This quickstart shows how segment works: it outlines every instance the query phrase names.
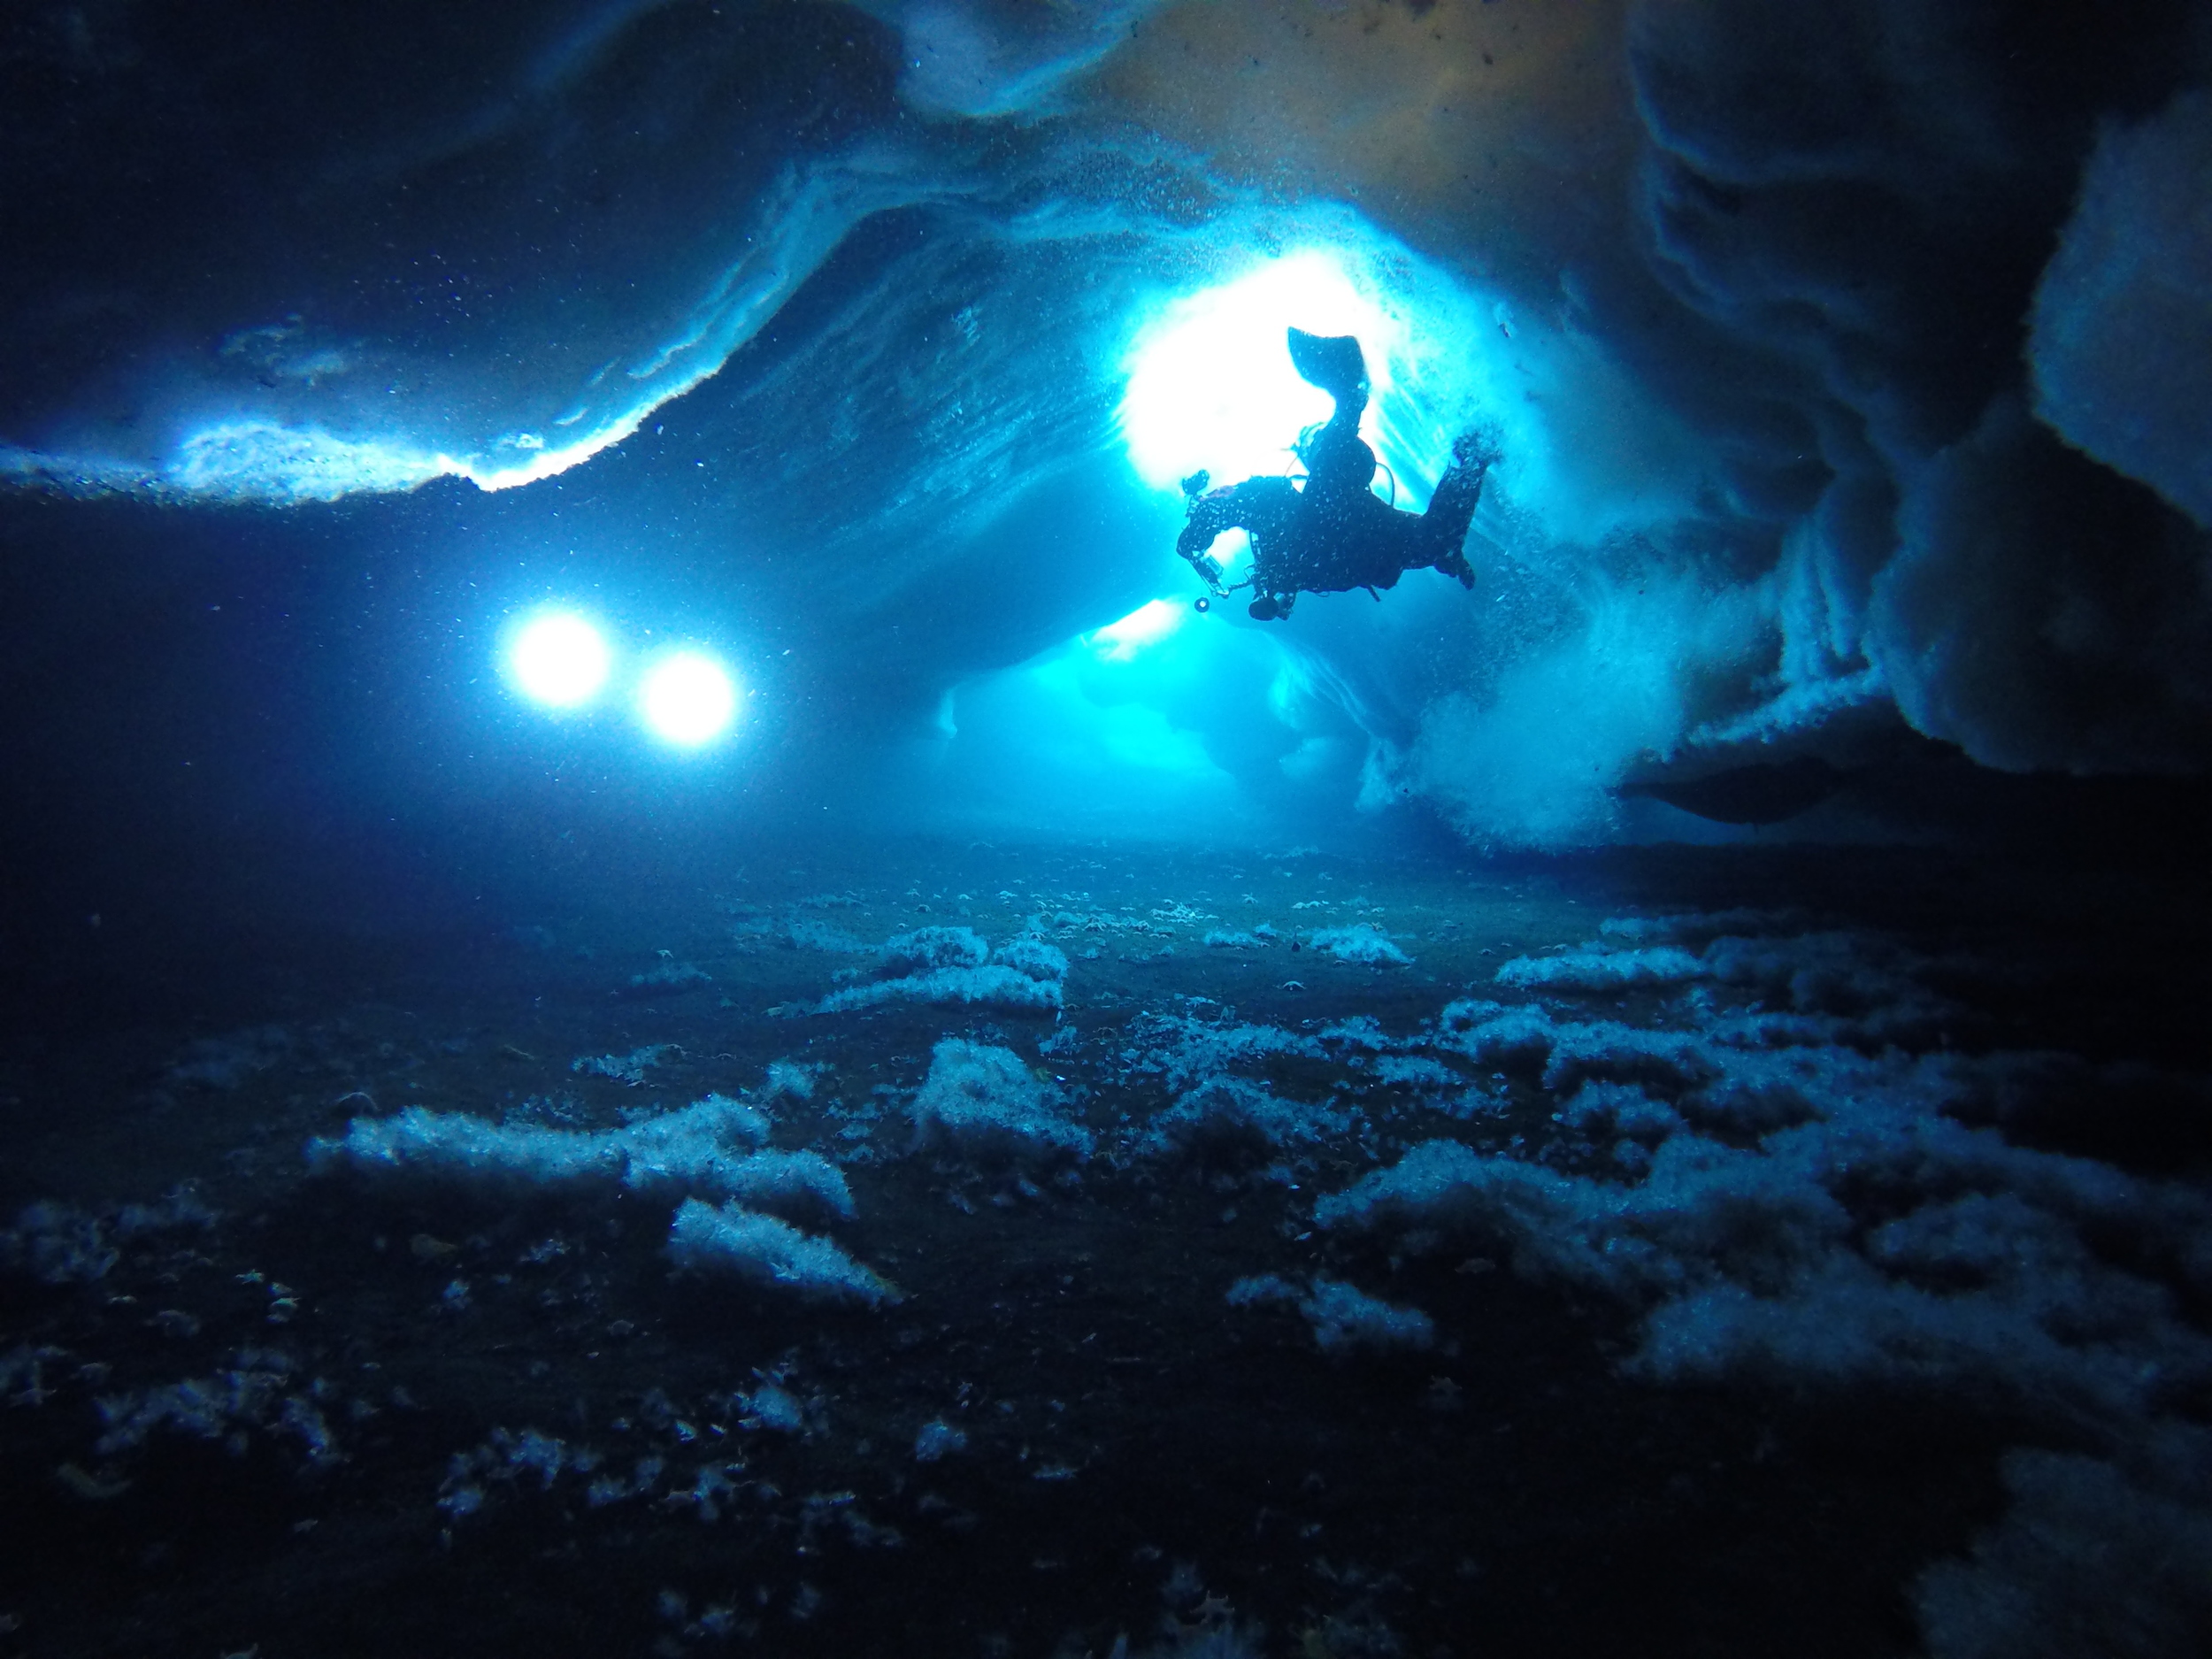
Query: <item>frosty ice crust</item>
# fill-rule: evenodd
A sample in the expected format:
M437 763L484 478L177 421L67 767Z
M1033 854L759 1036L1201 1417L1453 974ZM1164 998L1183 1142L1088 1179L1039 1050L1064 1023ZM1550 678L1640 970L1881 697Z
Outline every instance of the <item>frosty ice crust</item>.
M1040 1083L1020 1056L1007 1048L954 1039L936 1044L929 1073L910 1108L918 1149L949 1150L987 1164L1030 1166L1090 1156L1095 1142L1092 1132L1064 1113L1057 1094Z
M872 1308L899 1299L896 1290L827 1239L802 1232L794 1220L818 1225L855 1217L855 1203L843 1172L817 1152L762 1147L771 1129L766 1114L746 1102L712 1094L688 1107L599 1133L495 1123L473 1116L412 1107L386 1119L355 1118L343 1138L311 1141L306 1152L311 1169L328 1173L342 1167L384 1177L403 1172L473 1186L553 1188L614 1186L641 1194L684 1195L672 1222L667 1252L680 1269L734 1277L810 1301L854 1301ZM772 1090L793 1087L771 1071ZM726 1200L718 1208L700 1194Z
M1051 943L1030 934L1018 935L994 951L979 935L968 927L927 927L894 937L879 950L871 977L833 992L810 1011L821 1014L849 1012L894 1002L994 1006L1010 1009L1060 1010L1064 1002L1063 983L1070 968L1065 955Z
M1317 1344L1325 1351L1340 1353L1355 1349L1425 1351L1434 1345L1434 1321L1418 1310L1396 1305L1367 1294L1350 1284L1318 1274L1311 1277L1308 1293L1279 1276L1271 1274L1242 1278L1232 1285L1225 1298L1233 1308L1281 1304L1294 1307L1311 1325Z
M636 1192L710 1194L802 1219L852 1218L855 1205L843 1174L817 1153L760 1148L770 1130L766 1118L749 1103L711 1094L691 1106L599 1133L497 1123L465 1113L444 1113L417 1106L388 1118L356 1118L342 1138L311 1141L306 1153L311 1168L441 1175L476 1184L555 1187L613 1183Z
M808 1301L856 1301L872 1308L902 1300L896 1289L826 1238L810 1236L773 1217L755 1213L733 1202L716 1208L689 1198L680 1207L671 1228L668 1254L680 1268L735 1274L762 1286L791 1292Z
M1110 1094L1051 1076L1086 1047L1067 1026L1025 1048L971 1036L940 1040L920 1077L879 1087L883 1100L828 1114L848 1161L924 1160L951 1191L981 1179L1002 1205L1048 1204L1092 1181L1175 1174L1232 1198L1266 1187L1294 1194L1331 1261L1244 1273L1216 1292L1256 1336L1294 1319L1335 1364L1448 1364L1467 1333L1378 1280L1379 1251L1405 1263L1463 1252L1471 1272L1503 1260L1521 1277L1598 1292L1628 1314L1634 1340L1624 1376L1909 1387L1985 1399L2086 1449L2008 1453L2002 1470L2016 1506L1974 1560L1930 1571L1918 1594L1934 1630L2045 1533L2139 1536L2141 1516L2167 1515L2181 1533L2202 1525L2185 1492L2206 1448L2177 1404L2212 1376L2212 1347L2177 1309L2174 1286L2206 1284L2207 1205L2187 1188L2016 1144L1968 1120L2079 1060L2014 1050L1974 1051L1969 1013L1933 987L1955 971L1880 936L1816 928L1793 914L1741 912L1609 921L1586 942L1497 963L1486 984L1404 1033L1363 1015L1290 1029L1203 1010L1136 1013L1090 1076L1137 1086L1149 1108L1115 1116ZM843 1173L817 1154L770 1149L767 1101L811 1088L808 1069L780 1064L781 1081L741 1101L718 1096L604 1132L555 1131L415 1108L317 1144L318 1166L524 1189L599 1187L678 1198L666 1247L679 1271L830 1309L883 1310L902 1292L819 1229L851 1216ZM177 1394L118 1399L111 1425L284 1436L283 1389L253 1380L234 1412L220 1374ZM872 950L872 986L1014 966L971 929L923 929ZM1555 1106L1542 1149L1483 1133L1532 1092ZM1412 1112L1426 1131L1356 1180L1343 1166ZM1017 938L1048 973L1066 959L1033 933ZM1636 995L1643 1013L1609 1018Z

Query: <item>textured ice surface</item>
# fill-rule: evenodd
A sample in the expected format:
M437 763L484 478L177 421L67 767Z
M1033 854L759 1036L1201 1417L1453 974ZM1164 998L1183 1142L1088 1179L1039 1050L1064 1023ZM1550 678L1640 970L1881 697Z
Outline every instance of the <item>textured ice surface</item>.
M1704 977L1711 971L1696 957L1675 947L1663 946L1642 949L1571 952L1550 956L1517 958L1502 965L1494 977L1500 984L1520 989L1549 988L1593 992L1676 983Z
M1067 1116L1018 1054L1003 1048L949 1038L935 1045L928 1074L910 1108L918 1147L951 1153L985 1164L1035 1164L1071 1157L1087 1158L1094 1148L1092 1132Z
M696 1193L736 1199L786 1215L850 1217L854 1205L843 1174L815 1152L756 1149L770 1131L766 1116L746 1102L712 1094L685 1109L638 1119L620 1128L600 1132L571 1131L526 1125L501 1125L475 1116L411 1107L388 1118L355 1118L341 1139L311 1141L306 1156L312 1170L350 1167L370 1171L410 1171L466 1182L548 1187L614 1180L637 1192Z
M1275 1057L1321 1058L1325 1051L1316 1036L1260 1024L1213 1024L1187 1016L1151 1015L1133 1022L1132 1033L1139 1044L1123 1051L1124 1063L1139 1071L1159 1072L1170 1087L1180 1089L1197 1080Z
M1522 1272L1602 1288L1647 1309L1640 1365L1658 1377L1750 1371L1845 1380L1916 1379L1975 1386L2073 1423L2140 1417L2212 1374L2212 1346L2177 1318L2166 1292L2089 1245L2118 1231L2146 1260L2192 1264L2208 1221L2203 1199L2130 1179L2100 1164L2022 1148L1941 1115L1944 1104L1964 1095L1973 1064L1823 1048L1742 1050L1707 1038L1558 1025L1525 1016L1510 1022L1511 1043L1487 1021L1465 1033L1472 1048L1548 1054L1547 1087L1579 1087L1561 1118L1578 1130L1615 1133L1655 1151L1629 1162L1641 1180L1611 1181L1433 1139L1316 1205L1321 1226L1502 1238Z
M1305 1293L1281 1277L1271 1274L1240 1279L1229 1288L1225 1298L1233 1307L1279 1303L1294 1307L1310 1324L1317 1345L1326 1352L1343 1353L1357 1349L1387 1351L1395 1349L1426 1350L1435 1343L1435 1323L1419 1310L1394 1304L1372 1296L1343 1281L1316 1274Z
M1153 1155L1170 1155L1211 1165L1264 1161L1289 1147L1345 1133L1353 1120L1348 1111L1278 1095L1263 1084L1226 1074L1213 1077L1180 1094L1172 1105L1152 1118L1141 1147Z
M718 1208L688 1198L678 1210L669 1234L668 1253L678 1266L707 1274L728 1274L812 1302L856 1302L872 1308L901 1299L896 1289L826 1238L808 1234L782 1221L730 1202Z
M1056 983L1066 979L1070 964L1064 953L1051 942L1032 934L1021 934L994 950L991 960L1041 983Z
M605 1077L634 1087L642 1086L647 1070L659 1064L672 1045L655 1044L643 1046L626 1055L617 1056L580 1056L572 1063L572 1070L579 1073Z
M2028 350L2037 391L2037 412L2074 444L2150 486L2212 530L2212 412L2200 389L2212 382L2212 227L2203 210L2206 179L2212 176L2212 91L2186 91L2148 119L2106 131L2086 171L2078 204L2036 292Z
M290 1440L312 1466L335 1465L343 1456L313 1397L314 1386L297 1379L294 1360L274 1350L249 1350L237 1353L229 1367L214 1374L102 1398L97 1406L104 1430L96 1448L104 1456L141 1448L157 1430L211 1441L229 1441L234 1450L242 1450L255 1434L265 1434Z
M1307 941L1309 948L1327 953L1340 962L1374 965L1408 965L1412 959L1381 930L1365 922L1345 927L1317 930Z
M851 1011L893 1003L977 1005L1018 1010L1058 1010L1064 1004L1063 982L1069 968L1065 955L1049 942L1029 934L1018 935L994 953L982 937L968 927L927 927L894 937L878 951L872 978L833 991L812 1011L823 1014Z
M0 1266L27 1273L48 1284L86 1282L104 1278L119 1258L121 1247L150 1235L188 1227L202 1228L212 1225L219 1217L188 1187L179 1187L160 1202L122 1205L110 1213L95 1214L69 1204L43 1200L25 1207L11 1228L0 1231Z
M925 1424L916 1434L913 1450L914 1460L922 1463L933 1463L964 1449L969 1440L965 1432L939 1418Z
M2212 1469L2212 1441L2200 1431L2175 1431L2152 1456L2118 1464L2077 1455L2021 1448L2005 1455L2002 1475L2014 1503L2003 1522L1978 1539L1968 1560L1940 1563L1921 1576L1916 1598L1932 1659L2069 1659L2092 1652L2153 1656L2200 1654L2212 1636L2212 1588L2200 1567L2212 1551L2212 1514L2202 1500Z
M1494 1402L1502 1424L1580 1393L1565 1442L1518 1466L1483 1421L1476 1438L1537 1494L1567 1464L1578 1491L1653 1424L1661 1461L1776 1517L1725 1448L1807 1458L1801 1423L1877 1440L1834 1485L1882 1503L1916 1502L1930 1476L1880 1440L1967 1418L1997 1438L1940 1444L1932 1515L1817 1523L1842 1548L1928 1521L1916 1548L1856 1567L1870 1594L1919 1607L1936 1659L2023 1647L2041 1630L2089 1652L2140 1602L2147 1629L2190 1632L2192 1588L2155 1552L2204 1523L2193 1423L2212 1371L2198 1317L2212 1279L2206 1202L2193 1188L2024 1143L2201 1102L2181 1074L2016 1047L2071 1017L2039 987L2036 1021L2001 1025L2011 965L2000 950L1751 909L1609 920L1519 890L1479 921L1380 893L1423 960L1384 974L1310 963L1291 991L1289 952L1187 948L1236 898L1176 880L1182 910L1110 891L1086 849L1065 901L1033 880L993 906L949 879L898 910L972 908L977 926L902 946L900 978L1019 968L969 941L1010 938L1071 1003L1057 1021L962 1003L795 1028L764 1018L771 999L816 998L854 963L742 934L707 963L732 1000L611 998L604 971L576 967L575 1035L546 1061L494 1040L351 1034L303 1015L282 1065L216 1099L249 1148L293 1123L324 1133L318 1164L379 1177L282 1196L296 1172L235 1160L269 1225L127 1231L123 1212L52 1207L8 1245L27 1274L39 1248L108 1269L96 1290L18 1288L69 1325L10 1339L0 1387L30 1424L81 1454L66 1502L106 1503L211 1443L319 1480L319 1444L374 1474L391 1432L433 1425L447 1438L391 1479L465 1552L508 1526L690 1528L738 1516L768 1554L884 1547L864 1503L909 1533L987 1540L995 1491L1085 1502L1130 1471L1096 1389L1120 1388L1149 1423L1243 1410L1342 1493L1402 1444L1391 1504L1452 1503L1450 1449ZM320 1392L303 1375L228 1387L225 1354L264 1322L357 1333L361 1290L418 1340ZM1162 916L1128 942L1187 941L1179 956L1058 979L1060 945L1006 929L1064 910L1075 918ZM675 1041L641 1090L567 1072L570 1052L625 1051ZM1668 1398L1681 1383L1741 1400L1709 1448ZM348 1111L352 1087L383 1097L506 1102L505 1110ZM456 1364L499 1379L489 1406L448 1418ZM758 1086L665 1110L651 1084L701 1089L746 1069ZM688 1632L713 1585L673 1574ZM1729 1547L1739 1522L1719 1519L1679 1548ZM2008 1511L1989 1466L2004 1444L2038 1447L2008 1461ZM97 1449L96 1397L122 1438ZM900 1317L853 1321L902 1293Z
M979 968L990 958L988 943L971 927L931 926L892 937L876 953L875 972L880 979L902 978L943 969Z
M1016 1010L1058 1010L1063 1005L1063 990L1057 982L1039 980L1013 968L995 964L972 968L943 968L904 977L854 985L833 991L814 1010L824 1014L852 1011L898 1002L950 1005L973 1005Z

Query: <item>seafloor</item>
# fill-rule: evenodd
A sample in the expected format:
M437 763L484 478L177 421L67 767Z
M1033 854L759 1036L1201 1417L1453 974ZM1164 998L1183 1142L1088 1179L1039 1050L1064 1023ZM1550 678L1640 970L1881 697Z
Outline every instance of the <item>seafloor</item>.
M2204 1424L2202 1202L2205 893L2199 872L2032 869L1925 849L1669 849L1523 865L912 842L831 851L752 850L645 910L535 916L522 928L86 936L19 986L43 1028L12 1040L0 1071L6 1214L24 1213L0 1251L0 1466L12 1541L0 1558L0 1655L740 1654L1820 1655L1972 1653L1975 1611L2019 1576L2078 1575L2070 1616L2186 1632L2202 1611L2150 1563L2069 1568L2064 1529L2108 1532L2087 1492L2108 1474L2141 1513L2160 1514ZM762 1105L778 1148L821 1151L849 1180L856 1215L826 1230L900 1294L881 1306L810 1299L803 1286L671 1271L668 1194L439 1167L307 1169L305 1143L415 1105L575 1134L643 1120L716 1093ZM1680 1114L1673 1138L1755 1161L1793 1125L1869 1138L1857 1078L1907 1078L1954 1139L1836 1178L1749 1164L1616 1224L1589 1208L1636 1188L1654 1147L1573 1102L1599 1083ZM810 1012L890 936L929 926L1046 938L1068 956L1061 1011L929 1002ZM1095 1146L1087 1159L917 1143L908 1109L946 1037L1012 1049ZM1558 1179L1486 1208L1317 1221L1316 1204L1438 1137ZM1257 1083L1307 1116L1178 1141L1150 1121L1217 1075ZM1722 1099L1729 1054L1811 1065L1788 1111ZM1402 1325L1347 1335L1297 1305L1317 1275L1394 1304ZM1972 1201L1997 1248L1908 1247L1890 1224ZM2026 1241L2091 1304L2142 1306L2101 1327L1996 1261ZM2043 1506L2047 1562L2003 1529L2053 1468L2081 1478ZM1410 964L1342 962L1312 934L1367 924ZM1708 1328L1719 1294L1781 1323ZM635 1083L577 1068L640 1055ZM1233 1307L1232 1284L1267 1274L1279 1285ZM1802 1221L1816 1180L1836 1216Z

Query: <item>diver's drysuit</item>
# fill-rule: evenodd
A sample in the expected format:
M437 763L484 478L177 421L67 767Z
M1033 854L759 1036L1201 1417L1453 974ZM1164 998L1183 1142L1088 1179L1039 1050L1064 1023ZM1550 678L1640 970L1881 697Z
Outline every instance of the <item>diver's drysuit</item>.
M1189 518L1176 545L1218 593L1217 570L1205 554L1217 536L1230 527L1244 527L1253 542L1251 616L1270 621L1287 615L1296 593L1388 588L1409 569L1435 568L1471 587L1473 578L1462 549L1492 454L1470 435L1455 443L1453 461L1422 515L1396 511L1371 493L1378 459L1357 433L1369 393L1363 359L1356 336L1325 337L1289 329L1289 354L1301 377L1331 394L1336 404L1329 422L1302 436L1297 449L1309 474L1302 491L1286 477L1258 477L1209 492L1203 472L1186 481Z

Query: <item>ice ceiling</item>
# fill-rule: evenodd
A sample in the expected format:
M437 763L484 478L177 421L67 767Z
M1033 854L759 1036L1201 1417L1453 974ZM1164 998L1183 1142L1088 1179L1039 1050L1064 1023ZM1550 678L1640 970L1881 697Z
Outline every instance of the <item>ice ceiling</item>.
M1426 808L1482 845L1568 846L1695 823L1614 787L1809 754L1847 766L1916 733L2008 771L2200 772L2212 749L2212 30L2186 0L2084 9L2070 21L2001 4L1330 0L1046 4L985 0L296 7L95 0L17 8L0 50L6 211L0 273L0 461L18 558L69 563L81 596L15 683L102 633L101 572L146 599L139 626L177 634L207 606L146 574L182 558L234 605L303 631L254 683L204 674L142 754L171 766L250 718L332 798L462 801L544 771L616 777L621 745L577 721L549 735L496 706L500 630L536 607L588 603L634 638L704 641L755 689L752 743L696 773L809 799L832 788L956 820L1288 826ZM1475 592L1422 572L1386 596L1310 599L1284 627L1187 612L1193 588L1171 553L1179 471L1272 469L1307 411L1255 345L1286 324L1361 329L1377 361L1372 434L1404 505L1421 504L1461 426L1490 424L1507 449L1475 526ZM135 695L173 694L219 647L194 642L123 675Z

